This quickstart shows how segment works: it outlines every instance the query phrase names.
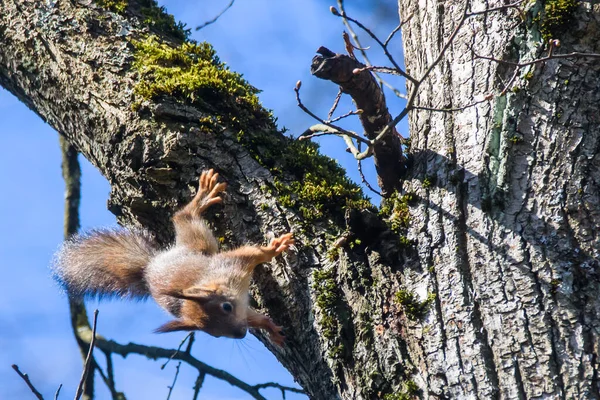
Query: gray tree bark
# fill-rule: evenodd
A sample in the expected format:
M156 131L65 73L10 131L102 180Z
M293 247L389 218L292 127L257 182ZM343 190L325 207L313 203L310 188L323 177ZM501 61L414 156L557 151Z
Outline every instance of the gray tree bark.
M597 59L554 60L523 70L515 82L517 88L486 103L455 113L418 111L410 113L411 153L414 162L407 188L416 192L422 201L413 212L413 238L417 240L420 262L430 271L413 273L408 281L437 293L435 309L426 324L415 324L406 336L413 361L419 367L426 398L535 398L600 399L599 367L600 325L599 277L600 163L599 142L600 66ZM507 83L513 70L486 60L473 59L469 46L478 54L522 63L547 55L533 17L543 5L538 3L528 6L527 21L519 24L519 15L514 11L497 12L469 19L419 97L417 105L440 108L461 107ZM463 1L442 2L399 0L402 18L414 14L403 31L407 70L418 77L435 58L462 14ZM560 54L575 51L599 53L600 16L598 5L582 0L561 40ZM497 6L503 3L476 1L469 7L473 12ZM423 187L424 176L436 183L429 189Z
M222 211L212 216L217 230L229 245L261 241L270 234L293 230L299 242L298 251L256 271L253 294L257 304L286 329L286 346L279 350L257 333L314 399L365 399L412 395L408 382L416 383L423 398L599 398L599 273L597 227L600 220L598 122L600 66L587 60L553 61L534 67L532 79L519 79L520 90L458 113L410 112L411 146L406 190L416 193L409 236L417 244L405 249L374 213L363 211L329 210L326 218L305 226L301 213L282 206L271 171L256 160L256 154L238 141L231 125L222 132L207 132L199 121L215 112L165 97L145 102L141 109L135 108L134 88L141 78L132 66L134 48L131 42L149 33L132 0L123 15L73 1L51 2L4 0L0 4L0 82L78 148L107 177L112 187L109 207L122 223L147 227L164 243L172 238L171 212L190 198L200 170L214 166L230 185ZM473 59L468 44L481 54L527 61L539 55L535 24L518 25L514 13L501 12L470 19L425 85L416 104L432 107L454 107L468 104L474 96L491 92L510 72L494 63ZM398 1L402 17L413 16L403 31L407 71L417 76L435 59L463 9L463 1L435 2ZM562 40L564 48L596 52L599 15L592 3L581 2L573 29ZM401 291L415 293L424 301L428 293L437 294L433 306L425 318L411 318L396 298ZM248 127L247 136L273 135L284 155L291 143L268 126ZM331 237L346 232L356 246L333 247ZM474 1L471 10L494 6ZM162 34L161 40L177 44L177 39ZM282 171L292 181L296 172Z

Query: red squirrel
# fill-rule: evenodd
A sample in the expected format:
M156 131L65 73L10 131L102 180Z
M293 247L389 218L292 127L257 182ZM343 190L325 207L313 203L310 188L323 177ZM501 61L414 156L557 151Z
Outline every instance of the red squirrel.
M97 230L85 235L79 235L65 242L57 254L54 268L57 279L63 283L69 295L73 297L81 297L85 295L115 295L123 297L142 298L151 295L158 304L176 318L157 328L155 332L163 332L201 330L216 337L244 338L249 327L266 329L272 342L281 346L284 339L281 327L276 325L270 318L249 308L249 284L254 268L259 264L268 262L295 243L290 232L272 240L267 247L247 246L219 253L218 242L201 216L207 208L222 201L218 195L226 189L226 183L218 183L218 176L212 169L201 173L197 195L189 203L172 217L176 233L175 244L166 250L160 250L150 235L143 230Z

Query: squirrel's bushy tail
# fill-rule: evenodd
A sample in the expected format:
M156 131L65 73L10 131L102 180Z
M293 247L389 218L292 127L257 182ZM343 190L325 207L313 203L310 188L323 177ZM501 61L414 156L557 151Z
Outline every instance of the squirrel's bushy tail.
M157 252L157 246L149 233L141 230L127 230L123 229L113 230L95 230L85 234L76 236L65 242L56 255L54 261L54 273L57 280L62 283L69 295L73 297L113 295L127 297L146 297L149 293L144 276L144 270Z

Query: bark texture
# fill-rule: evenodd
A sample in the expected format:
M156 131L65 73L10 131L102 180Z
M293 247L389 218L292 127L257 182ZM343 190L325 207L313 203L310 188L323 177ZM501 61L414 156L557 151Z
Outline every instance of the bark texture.
M417 240L420 262L430 270L411 276L414 287L422 285L437 293L435 310L423 324L414 324L406 338L422 377L425 398L507 398L600 399L599 366L600 327L599 196L600 131L598 109L600 98L600 65L596 59L550 60L520 72L514 89L490 102L455 113L418 111L410 114L412 177L406 184L407 189L415 191L422 202L413 212L412 237ZM436 108L461 107L507 83L513 70L489 61L472 59L469 45L479 54L521 63L547 55L538 30L544 22L535 20L544 3L529 3L524 23L514 11L495 12L468 20L444 60L436 68L416 104ZM408 72L418 77L437 55L462 14L464 1L398 1L402 17L414 16L402 31ZM562 35L560 52L578 51L599 53L600 12L596 2L581 1ZM499 6L502 2L471 1L472 12Z

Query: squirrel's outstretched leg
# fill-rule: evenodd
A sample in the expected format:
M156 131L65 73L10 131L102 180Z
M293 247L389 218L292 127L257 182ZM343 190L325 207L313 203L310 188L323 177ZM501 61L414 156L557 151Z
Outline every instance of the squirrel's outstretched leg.
M269 262L275 257L288 249L292 245L295 243L291 233L287 233L277 238L272 240L268 246L259 247L257 246L243 246L234 250L222 253L221 256L226 257L230 257L239 259L244 267L250 274L258 264Z
M263 329L267 331L272 342L279 346L282 346L286 335L283 334L282 327L275 324L272 319L254 310L249 308L248 311L248 315L247 319L249 327Z
M223 199L218 195L225 190L227 186L226 183L218 183L218 174L211 169L202 172L200 176L198 190L191 202L187 204L184 208L174 214L173 219L176 232L176 244L184 246L191 250L208 254L214 254L218 252L218 243L210 229L201 217L202 213L209 207L214 204L220 203Z

